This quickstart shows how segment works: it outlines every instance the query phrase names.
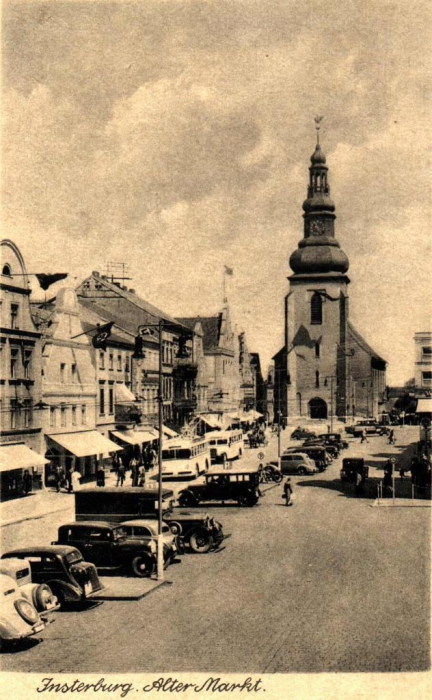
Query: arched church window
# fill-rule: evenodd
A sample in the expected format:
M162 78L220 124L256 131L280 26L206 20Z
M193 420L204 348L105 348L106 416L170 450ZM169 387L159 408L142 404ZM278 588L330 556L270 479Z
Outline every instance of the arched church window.
M3 266L2 273L4 275L10 276L11 274L11 267L7 264L6 264Z
M320 384L320 376L319 371L316 371L315 374L315 384L316 388L319 388Z
M312 295L311 302L311 324L320 325L322 324L322 299L321 295L316 292Z

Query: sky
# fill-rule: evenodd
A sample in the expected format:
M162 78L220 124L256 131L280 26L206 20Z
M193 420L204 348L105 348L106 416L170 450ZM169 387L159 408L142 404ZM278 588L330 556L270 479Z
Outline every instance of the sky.
M74 282L97 270L104 272L108 261L125 262L137 293L174 316L207 315L221 310L223 265L235 270L229 281L229 302L238 330L245 330L250 351L259 352L264 369L283 343L283 299L288 290L288 258L303 235L302 203L306 196L309 160L315 146L314 115L324 115L320 140L327 159L332 197L336 205L336 236L350 260L350 320L388 364L387 382L399 385L413 376L413 333L430 329L431 291L430 279L431 249L430 221L429 68L431 39L426 1L384 0L146 0L135 2L4 1L2 22L3 118L2 141L2 237L12 239L20 248L30 272L69 272Z

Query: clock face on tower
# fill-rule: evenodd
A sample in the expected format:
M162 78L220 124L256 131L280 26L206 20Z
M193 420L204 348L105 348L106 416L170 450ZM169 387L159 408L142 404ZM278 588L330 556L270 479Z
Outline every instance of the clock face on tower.
M320 236L325 234L326 232L326 228L324 222L320 220L313 220L310 224L309 229L310 235L315 236Z

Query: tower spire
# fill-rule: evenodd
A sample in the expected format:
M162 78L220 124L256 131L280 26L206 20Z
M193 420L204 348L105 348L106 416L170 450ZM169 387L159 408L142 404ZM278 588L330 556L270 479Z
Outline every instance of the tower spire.
M317 140L317 145L318 147L320 143L319 138L320 124L321 122L324 118L324 116L316 116L314 117L315 125Z

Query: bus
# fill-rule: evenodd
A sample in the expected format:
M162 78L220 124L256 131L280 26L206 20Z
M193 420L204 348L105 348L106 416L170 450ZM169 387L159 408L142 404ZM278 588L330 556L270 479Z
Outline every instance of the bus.
M210 453L212 462L221 462L224 466L227 461L240 458L242 456L244 449L244 442L243 431L240 429L233 429L235 430L215 431L205 434L210 443Z
M191 438L186 437L174 438L168 441L163 445L162 456L162 479L171 478L197 477L201 474L207 472L210 466L211 461L209 444L206 436L201 437Z

